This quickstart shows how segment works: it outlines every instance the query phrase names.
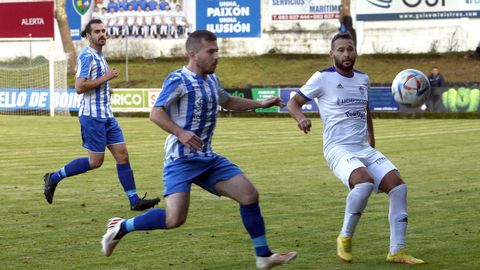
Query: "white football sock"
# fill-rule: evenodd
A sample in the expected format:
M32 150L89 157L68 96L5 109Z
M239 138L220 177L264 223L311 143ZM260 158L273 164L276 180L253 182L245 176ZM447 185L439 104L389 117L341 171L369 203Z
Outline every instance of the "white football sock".
M389 193L390 201L389 213L390 233L390 254L393 255L399 251L405 246L406 232L408 222L407 201L407 184L402 184L392 189Z
M346 237L353 237L354 232L362 213L366 207L369 197L374 189L374 184L369 182L357 184L350 192L346 200L346 204L344 220L342 228L340 235Z

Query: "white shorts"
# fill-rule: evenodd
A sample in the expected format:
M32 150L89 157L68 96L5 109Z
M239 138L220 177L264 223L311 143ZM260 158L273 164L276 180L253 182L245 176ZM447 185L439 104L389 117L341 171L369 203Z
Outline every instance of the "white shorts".
M350 189L349 179L352 172L356 169L362 167L366 167L369 173L372 177L374 181L374 192L378 192L380 183L384 176L389 172L393 170L398 170L391 161L387 158L379 151L369 146L356 147L348 146L335 146L324 155L328 165L335 175L338 178Z

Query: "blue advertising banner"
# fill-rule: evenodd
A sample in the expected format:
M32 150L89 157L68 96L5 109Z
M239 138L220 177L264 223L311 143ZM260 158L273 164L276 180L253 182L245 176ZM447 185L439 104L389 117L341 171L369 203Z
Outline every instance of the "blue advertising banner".
M50 110L50 100L49 89L41 88L24 90L26 89L8 88L2 88L0 91L0 111L30 110ZM78 111L80 104L81 96L76 94L75 89L69 89L64 92L55 92L54 97L53 104L55 108L60 108L72 111Z
M211 31L221 38L260 37L261 29L261 16L260 12L261 8L261 1L251 0L237 0L233 1L229 0L197 0L196 5L196 28Z
M399 106L397 102L393 98L391 87L371 87L368 92L369 98L369 107L371 111L399 111Z
M76 5L73 0L67 0L66 3L66 10L69 27L72 40L81 40L81 20L82 14L78 13L76 9Z
M289 103L288 102L295 94L299 89L300 88L280 88L280 97L285 104ZM317 112L319 111L315 101L311 100L302 106L302 112ZM280 108L280 112L288 112L288 109L286 107Z

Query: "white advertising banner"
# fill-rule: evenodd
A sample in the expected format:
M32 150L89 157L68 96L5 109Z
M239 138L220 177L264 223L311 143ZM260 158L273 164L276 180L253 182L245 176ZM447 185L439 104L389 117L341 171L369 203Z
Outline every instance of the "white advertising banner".
M272 21L295 21L314 20L337 19L339 14L341 0L269 0L269 9Z
M480 0L406 0L358 0L356 4L357 21L385 21L408 20L421 20L444 19L471 18L480 18Z

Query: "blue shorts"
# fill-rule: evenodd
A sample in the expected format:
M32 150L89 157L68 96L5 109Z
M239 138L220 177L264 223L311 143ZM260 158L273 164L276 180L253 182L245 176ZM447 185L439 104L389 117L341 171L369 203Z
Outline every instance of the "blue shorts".
M81 134L83 143L82 146L92 152L100 153L104 153L107 145L118 144L125 143L124 138L122 131L115 118L96 118L88 116L80 116L79 119L81 126Z
M165 165L163 173L164 187L164 196L180 192L190 192L192 183L194 183L211 193L219 196L218 192L215 189L215 184L221 181L229 180L233 177L243 173L240 168L225 157L215 154L214 156L208 157L200 157L182 158L171 161Z

